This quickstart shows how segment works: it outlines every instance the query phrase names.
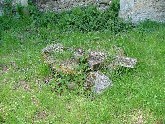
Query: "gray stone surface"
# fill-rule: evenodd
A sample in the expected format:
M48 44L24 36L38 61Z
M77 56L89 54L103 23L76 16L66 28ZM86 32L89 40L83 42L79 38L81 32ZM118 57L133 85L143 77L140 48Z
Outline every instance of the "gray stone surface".
M101 68L101 67L104 63L107 58L107 54L103 52L97 51L90 51L89 54L88 63L91 70L97 70Z
M74 59L79 62L80 62L80 59L83 59L85 56L85 51L83 49L79 48L75 50L74 53Z
M96 7L100 10L104 10L107 9L109 5L111 2L111 0L39 0L38 3L37 3L41 11L52 11L59 12L65 10L69 10L75 7L93 5L98 6Z
M124 19L127 20L131 19L130 20L134 23L138 23L137 22L146 20L147 19L154 21L163 22L165 22L165 0L120 0L120 11L119 16Z
M11 3L12 1L12 6L21 5L21 6L26 7L28 6L28 0L12 0ZM5 0L0 0L0 15L1 17L4 13L5 1ZM24 8L23 11L23 12L25 15L29 15L29 13L28 9L26 9ZM8 0L8 2L9 2L9 1Z
M117 56L116 59L116 64L120 66L130 68L134 68L137 62L137 59L123 56Z
M137 62L137 59L132 58L124 56L124 51L122 48L114 46L114 51L115 55L108 55L108 53L100 51L84 50L81 48L64 47L62 44L58 43L57 44L53 44L49 45L43 49L42 48L42 53L45 63L47 63L50 67L54 74L55 73L60 75L62 74L67 75L71 75L76 78L77 75L77 74L81 74L85 75L83 84L85 89L93 92L97 94L99 94L109 87L112 86L112 82L109 78L109 77L100 72L102 71L101 70L105 68L109 68L114 71L118 68L116 67L121 67L134 68ZM67 84L68 89L72 89L71 90L75 89L75 84L73 83L77 83L77 78L75 82L71 82ZM86 68L82 68L82 66L88 65L87 64L90 66ZM113 59L107 59L110 57L115 58ZM68 56L64 56L61 54L65 54ZM70 54L66 54L66 53L71 52ZM86 60L82 62L81 60L85 60L84 59Z
M75 75L77 72L78 74L77 69L79 66L79 64L74 60L70 59L68 60L64 60L61 62L59 62L55 61L52 65L51 63L51 67L55 72L60 73L67 74L71 74Z
M29 6L28 5L28 0L13 0L13 5L19 4L25 7Z
M4 15L3 14L3 0L0 0L0 16Z
M0 6L0 16L4 15L3 14L3 10Z
M85 87L91 87L92 91L97 94L100 94L101 93L106 89L111 86L112 86L112 82L107 76L102 73L98 71L96 72L90 72L86 80Z
M70 48L70 49L63 46L62 44L58 43L57 44L53 44L49 45L42 49L42 53L44 60L45 63L48 64L53 71L58 73L69 74L75 74L76 72L77 67L78 69L78 62L71 58L65 58L59 59L59 57L63 55L67 52L70 52L72 48Z
M55 63L55 59L52 55L52 54L57 53L63 52L64 48L62 44L58 43L56 44L47 45L45 48L42 49L42 55L44 59L45 63L50 64L51 64Z
M107 65L107 68L112 71L113 71L119 68L119 67L134 68L135 68L135 67L137 63L137 59L135 58L127 57L125 53L124 49L120 48L122 47L113 46L113 51L115 54L113 58L112 62L109 63L109 65Z
M42 48L42 53L46 53L45 54L47 53L58 52L63 52L64 48L62 44L58 43L57 44L53 44L46 46L43 50Z

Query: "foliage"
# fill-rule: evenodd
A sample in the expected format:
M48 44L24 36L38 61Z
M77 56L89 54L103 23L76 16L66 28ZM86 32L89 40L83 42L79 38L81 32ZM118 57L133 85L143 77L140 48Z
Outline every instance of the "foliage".
M40 16L33 16L38 18L33 20L35 20L35 25L39 27L48 27L54 25L54 28L56 28L62 31L71 31L75 30L84 32L93 31L110 30L113 32L119 32L123 30L127 30L127 29L131 28L131 25L123 22L122 20L118 18L118 9L116 4L112 4L112 6L107 10L103 12L99 11L96 7L92 6L85 7L79 8L75 8L68 12L56 13L40 13Z
M44 27L53 28L61 32L70 31L80 31L82 32L110 30L113 32L111 33L117 33L124 30L127 30L132 27L132 25L128 23L123 22L120 18L118 18L119 5L119 1L117 0L113 0L108 10L104 11L105 12L100 11L94 6L81 7L74 8L70 11L64 11L59 13L51 12L41 12L36 8L38 7L31 4L30 3L29 7L25 9L25 8L18 5L15 9L15 14L11 15L12 17L10 20L14 19L16 17L21 19L23 18L27 18L33 26L38 27ZM25 11L23 11L27 9L30 12ZM30 17L26 16L30 13Z

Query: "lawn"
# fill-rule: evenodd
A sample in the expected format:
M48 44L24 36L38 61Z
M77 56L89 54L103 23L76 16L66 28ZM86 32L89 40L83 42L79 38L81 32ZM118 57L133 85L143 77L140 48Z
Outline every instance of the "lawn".
M75 31L59 33L48 27L35 28L30 25L23 26L22 24L19 28L12 28L2 31L1 35L0 50L0 123L13 124L28 124L32 123L45 124L49 123L54 124L115 124L165 124L165 24L159 24L151 22L146 22L126 32L120 32L115 34L108 31L86 32L84 33ZM127 55L134 58L137 58L138 62L136 68L124 71L124 72L110 77L113 81L113 86L108 89L100 95L96 96L95 99L91 99L82 94L78 95L75 92L65 91L60 95L55 92L52 92L51 87L46 82L51 72L48 66L43 61L41 54L41 50L49 44L53 43L61 43L69 47L73 47L89 49L101 49L109 51L112 46L115 45L123 48ZM17 21L15 25L19 25ZM110 72L106 72L108 76Z

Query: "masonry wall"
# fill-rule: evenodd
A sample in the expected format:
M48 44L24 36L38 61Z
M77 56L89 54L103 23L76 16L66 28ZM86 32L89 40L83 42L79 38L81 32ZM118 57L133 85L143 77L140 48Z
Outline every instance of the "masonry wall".
M165 22L165 0L120 0L120 8L119 17L120 17L126 20L130 20L134 23L145 20L145 19L149 19L154 21ZM104 10L108 8L111 2L111 0L31 0L33 1L38 5L41 11L53 11L58 12L64 10L70 10L71 8L79 6L96 5L99 10ZM28 4L28 0L13 0L13 4L17 4L18 3L24 6L27 6ZM0 0L0 17L3 13L2 4L1 4L3 0Z
M110 3L111 3L111 0L38 0L37 4L39 7L41 11L45 11L49 10L52 11L56 11L58 12L64 10L70 10L72 8L80 6L94 5L97 6L98 9L103 10L107 9L108 8Z
M41 11L45 11L43 12L50 11L59 12L65 10L69 10L75 7L92 5L96 6L99 10L106 10L109 6L111 2L111 0L32 0L33 3L37 5L40 10ZM19 4L23 6L27 6L28 4L28 0L13 0L12 3L14 5ZM1 3L3 3L3 0L0 0L0 16L3 14L3 5Z
M18 4L22 5L23 6L28 6L28 0L13 0L13 5Z
M133 22L136 23L140 21L142 21L148 19L155 21L161 22L165 22L165 0L120 0L120 9L119 16L122 18L126 20L130 20L129 19Z
M0 16L4 15L3 14L3 0L0 0Z

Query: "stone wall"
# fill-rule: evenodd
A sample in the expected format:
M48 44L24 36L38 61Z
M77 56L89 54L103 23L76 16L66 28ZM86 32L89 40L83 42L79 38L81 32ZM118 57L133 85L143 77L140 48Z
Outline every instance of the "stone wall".
M18 4L19 4L26 7L27 5L28 7L28 0L13 0L13 5Z
M25 7L29 6L28 5L28 0L12 0L11 5L13 6L15 6L17 4L21 5ZM4 9L7 5L8 7L8 3L10 5L9 3L11 2L7 3L9 2L5 2L5 0L0 0L0 15L1 17L4 13Z
M37 3L37 4L39 7L41 11L48 11L46 10L54 11L58 12L64 10L70 10L72 8L76 7L81 6L96 5L99 10L104 10L108 8L110 3L111 3L111 0L38 0Z
M41 12L42 11L50 11L59 12L65 10L63 11L68 10L69 10L75 7L92 5L96 6L99 10L106 10L109 6L111 2L111 0L31 0L33 3L37 5ZM28 0L13 0L12 3L14 5L19 4L26 7L27 5L28 7ZM3 13L3 0L0 0L0 17Z
M120 0L120 9L119 16L124 19L127 20L131 19L133 23L138 23L136 22L142 21L146 19L149 19L154 21L165 22L165 0ZM40 10L43 11L53 11L58 12L64 10L70 10L70 9L75 7L82 6L95 5L100 10L104 10L108 8L111 2L111 0L31 0L36 4L37 4ZM13 4L20 4L24 6L27 6L28 4L28 0L13 0ZM2 1L4 0L0 0L0 17L3 13L3 8Z
M120 11L119 16L122 18L126 20L130 20L129 19L134 23L138 23L136 22L142 21L147 19L160 22L165 22L165 0L120 0Z
M0 16L4 15L3 14L3 0L0 0Z

